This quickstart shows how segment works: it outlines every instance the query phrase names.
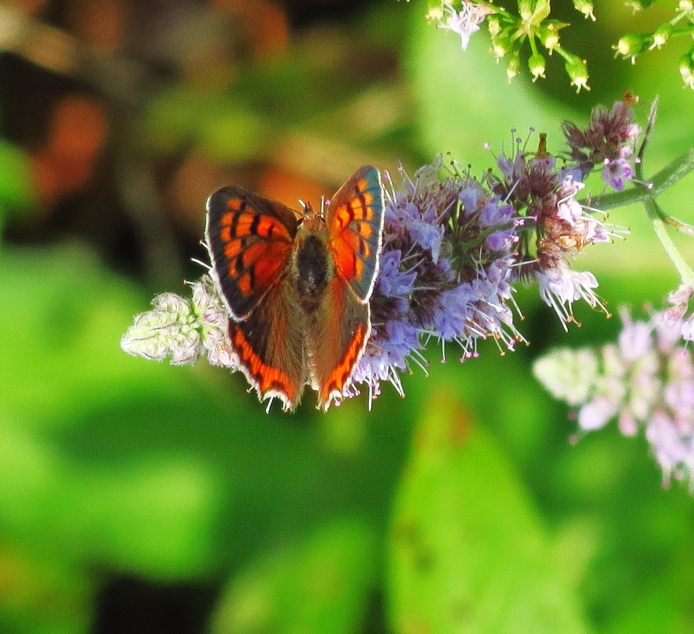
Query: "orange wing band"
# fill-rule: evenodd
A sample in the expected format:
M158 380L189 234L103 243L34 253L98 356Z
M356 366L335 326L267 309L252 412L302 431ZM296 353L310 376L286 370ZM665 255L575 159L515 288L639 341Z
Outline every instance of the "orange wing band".
M253 349L236 322L231 321L229 332L233 347L237 354L244 373L251 384L258 392L262 400L266 395L277 396L291 409L296 405L297 390L287 374L263 362Z
M329 407L331 399L335 396L341 395L349 383L353 369L360 357L364 348L366 328L364 324L359 324L356 329L355 333L345 353L340 361L331 372L327 380L320 390L319 397L319 408L326 409Z

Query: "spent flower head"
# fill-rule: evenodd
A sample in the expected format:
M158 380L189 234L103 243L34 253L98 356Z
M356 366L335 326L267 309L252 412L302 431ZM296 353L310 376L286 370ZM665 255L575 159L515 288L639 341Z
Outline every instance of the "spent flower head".
M236 369L235 356L228 338L228 326L229 316L218 291L217 285L209 275L204 275L200 280L192 284L192 296L189 300L172 293L159 294L152 302L153 309L136 316L133 324L127 330L120 341L122 349L132 355L158 361L170 358L173 365L193 365L203 353L211 364Z
M572 122L566 121L561 125L569 147L571 160L576 163L584 177L597 166L602 166L602 177L606 184L618 191L624 190L625 183L633 177L634 171L629 161L633 154L636 141L641 131L640 127L635 123L633 105L639 100L628 92L622 100L618 101L609 109L600 105L592 110L589 125L583 130Z

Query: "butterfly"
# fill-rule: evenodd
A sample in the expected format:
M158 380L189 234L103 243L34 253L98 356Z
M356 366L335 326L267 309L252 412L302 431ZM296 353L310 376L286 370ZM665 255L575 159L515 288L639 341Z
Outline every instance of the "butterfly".
M296 211L279 202L235 186L224 187L211 195L207 202L206 240L212 263L212 272L230 315L228 334L238 365L261 400L278 398L285 411L296 409L307 383L318 392L318 409L327 410L333 400L338 400L350 384L353 371L363 353L371 331L369 302L378 270L384 219L384 201L379 171L373 167L363 166L343 184L327 205L327 210L314 211L310 204L304 204L303 212Z

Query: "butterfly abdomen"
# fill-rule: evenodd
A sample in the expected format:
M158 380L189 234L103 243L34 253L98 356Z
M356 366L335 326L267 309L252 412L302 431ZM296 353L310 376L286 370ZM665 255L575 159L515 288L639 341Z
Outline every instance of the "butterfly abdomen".
M328 247L325 238L316 232L311 232L297 242L294 265L294 282L299 302L306 313L313 313L318 307L325 293L328 284L333 274L333 265L329 256Z

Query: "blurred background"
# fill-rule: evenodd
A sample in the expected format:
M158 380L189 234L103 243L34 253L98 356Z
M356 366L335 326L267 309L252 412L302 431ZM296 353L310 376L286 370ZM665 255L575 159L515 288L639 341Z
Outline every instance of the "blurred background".
M556 55L548 60L548 79L532 85L527 72L510 84L488 51L487 35L478 33L465 54L456 35L427 25L425 3L381 0L5 0L0 6L0 479L0 633L227 633L664 632L694 632L694 503L684 484L665 489L643 438L623 439L613 427L571 443L576 423L533 381L530 363L552 345L601 343L619 332L618 320L578 307L579 327L564 335L558 319L528 288L517 293L530 346L501 357L493 343L481 345L479 358L460 365L451 346L444 365L433 348L427 377L418 367L404 377L405 400L387 385L369 412L366 394L320 415L309 393L297 414L266 413L241 377L202 363L187 369L128 357L119 349L119 338L156 292L188 293L182 281L200 277L206 197L219 186L238 183L294 206L332 193L358 166L369 163L396 172L399 161L410 171L446 152L479 175L494 162L484 145L510 148L511 129L547 131L549 152L561 152L560 120L586 124L592 105L618 100L628 88L641 97L637 118L644 123L649 102L658 93L662 104L644 172L652 174L694 142L694 94L681 88L676 42L631 64L613 59L611 47L624 32L650 29L670 16L658 9L635 16L618 2L596 3L597 22L584 21L568 1L553 3L553 17L573 24L562 32L563 44L589 61L591 91L575 95ZM596 248L575 265L596 273L609 308L658 302L678 281L638 206L614 211L609 220L632 230L628 241ZM666 210L692 223L691 177L661 200Z

